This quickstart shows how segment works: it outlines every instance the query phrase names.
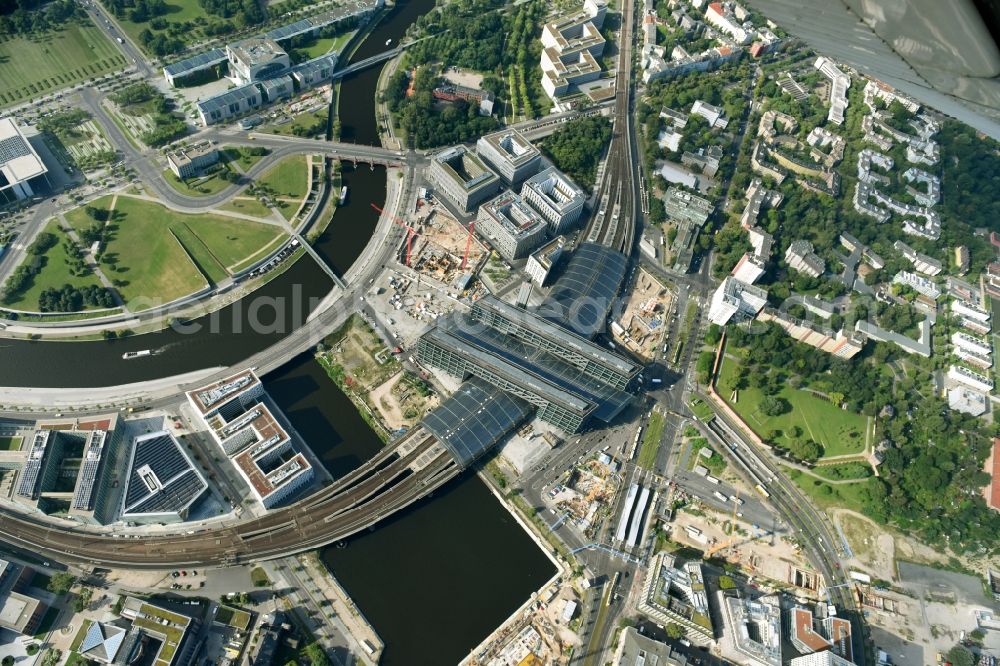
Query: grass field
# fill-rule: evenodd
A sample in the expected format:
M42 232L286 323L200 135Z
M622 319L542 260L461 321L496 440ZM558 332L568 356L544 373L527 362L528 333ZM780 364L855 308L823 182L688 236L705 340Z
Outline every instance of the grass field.
M259 131L288 136L298 136L294 131L298 128L309 129L315 126L319 122L325 123L322 131L325 131L325 125L328 115L327 109L308 113L302 113L296 116L289 122L281 124L274 123L262 126Z
M23 439L22 437L0 437L0 450L9 451L15 451L20 450Z
M227 276L227 267L238 263L272 242L280 232L272 226L207 214L187 215L172 211L156 203L119 196L115 209L117 230L108 247L108 253L118 253L119 264L129 269L121 276L129 283L121 290L126 301L139 297L153 298L167 302L202 288L206 279L216 283Z
M841 507L864 513L864 503L861 498L864 490L872 481L871 479L856 483L835 485L827 483L804 473L799 470L782 466L784 473L806 494L822 509L834 507Z
M96 221L86 213L86 206L90 206L97 209L105 210L109 210L113 199L113 195L105 195L82 206L73 209L64 214L66 220L72 229L78 233L92 226Z
M249 169L264 157L264 155L252 155L247 153L240 146L229 146L222 149L223 156L226 162L236 162L244 172Z
M208 196L218 193L233 184L221 176L228 170L227 166L220 166L211 174L203 177L191 178L186 181L179 179L169 168L163 171L164 180L180 193L184 195L193 197Z
M286 220L290 220L298 209L300 203L305 197L308 191L308 172L306 168L306 157L301 155L286 157L268 171L258 180L258 184L264 186L277 200L278 210Z
M58 239L57 243L47 251L41 259L44 264L39 273L34 276L31 286L18 294L4 299L4 304L20 309L37 310L39 303L39 295L48 288L60 288L66 284L79 288L92 285L100 286L100 282L96 276L92 274L80 277L71 275L66 261L67 255L63 247L63 240L67 238L56 220L51 220L43 231L55 234Z
M766 438L770 431L775 430L781 432L774 440L778 446L786 447L793 428L800 428L803 436L819 443L824 449L823 457L858 454L864 450L868 419L861 415L841 409L828 401L802 390L784 387L777 396L787 401L791 407L790 411L774 417L763 414L758 407L765 396L761 390L749 386L738 391L738 401L734 403L729 399L729 391L722 388L730 385L729 380L738 366L738 362L726 357L722 365L718 382L719 392L752 428L760 436Z
M74 23L58 30L51 31L36 39L17 37L0 38L0 107L21 103L42 94L47 94L72 84L90 79L122 67L127 62L111 41L88 19L74 19Z
M665 425L665 418L663 414L657 411L653 411L650 417L642 439L641 446L637 461L638 466L648 470L653 468Z
M271 210L257 199L243 198L234 198L227 202L218 206L217 209L248 215L256 217L266 218L271 215Z

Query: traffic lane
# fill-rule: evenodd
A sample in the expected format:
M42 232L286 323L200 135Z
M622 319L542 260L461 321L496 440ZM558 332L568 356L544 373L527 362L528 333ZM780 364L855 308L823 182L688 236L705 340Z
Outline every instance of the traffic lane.
M757 497L744 492L737 495L734 487L723 482L718 485L713 484L697 474L684 470L675 471L674 479L678 486L702 500L712 507L731 515L736 512L738 517L745 522L750 523L769 530L776 524L776 518ZM726 501L722 501L715 496L716 491L727 497ZM742 504L732 501L733 496L742 500Z

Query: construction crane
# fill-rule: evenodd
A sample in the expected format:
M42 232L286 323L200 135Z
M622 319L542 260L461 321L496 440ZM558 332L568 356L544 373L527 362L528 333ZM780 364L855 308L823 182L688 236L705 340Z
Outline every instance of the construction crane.
M713 546L705 553L704 558L707 559L711 557L716 553L728 547L741 538L738 534L731 537ZM734 505L733 512L731 519L731 523L735 532L736 515L740 506L739 497L739 488L735 488L735 495L732 501Z
M463 271L467 268L467 262L472 240L475 224L474 220L469 223L468 229L468 235L462 262L461 267Z
M420 232L411 226L407 224L401 219L398 216L392 215L392 219L394 223L407 230L406 251L405 260L404 264L408 267L410 267L410 262L413 238L420 235ZM384 213L383 209L373 202L370 206L380 214L380 215Z

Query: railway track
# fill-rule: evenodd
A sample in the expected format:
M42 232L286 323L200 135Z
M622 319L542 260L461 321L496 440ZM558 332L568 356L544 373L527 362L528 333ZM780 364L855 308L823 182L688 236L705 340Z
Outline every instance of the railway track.
M612 136L606 159L600 187L600 205L581 236L586 241L611 247L628 255L634 246L637 221L635 160L632 133L631 110L631 71L634 28L634 8L631 0L625 0L622 9L622 26L619 37L619 58L615 84L616 92L614 107Z

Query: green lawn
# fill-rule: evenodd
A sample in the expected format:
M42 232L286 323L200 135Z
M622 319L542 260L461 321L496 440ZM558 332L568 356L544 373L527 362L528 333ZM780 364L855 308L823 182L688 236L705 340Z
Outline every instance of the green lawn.
M21 437L0 437L0 450L11 451L15 451L20 450L23 438Z
M657 411L653 411L650 417L642 439L641 446L637 461L638 466L648 470L653 468L665 425L665 418L663 414Z
M216 168L211 174L188 179L186 181L179 179L169 168L163 171L164 180L183 195L194 197L209 196L218 193L233 184L221 176L228 171L228 167L223 165Z
M708 469L711 474L717 477L726 469L726 462L716 450L711 447L706 439L702 437L697 437L691 441L692 450L688 462L688 468L691 469L698 465L703 466ZM701 449L706 449L712 453L711 457L706 458L700 454Z
M248 153L240 146L229 146L222 149L224 159L228 162L236 162L243 171L246 171L263 158L266 155L252 155Z
M117 275L129 282L121 290L126 301L139 297L155 298L164 303L195 291L204 285L206 279L217 282L227 276L226 268L245 259L273 241L281 232L273 226L208 214L188 215L173 211L157 203L120 196L115 207L117 229L107 251L118 254L119 265L127 268L126 272Z
M340 53L349 40L353 33L350 31L333 37L317 37L303 45L296 47L295 51L300 51L306 55L307 60L319 57L332 51Z
M714 416L714 412L709 405L698 398L692 398L689 407L697 418L702 421L708 421Z
M70 274L63 242L67 237L60 227L57 220L51 220L43 231L55 234L58 239L57 243L46 252L40 259L44 264L38 274L35 275L30 286L22 292L8 297L3 300L4 304L18 309L37 310L39 303L39 295L48 288L60 288L67 284L79 288L93 285L101 286L100 280L93 274L78 277ZM26 261L34 258L29 255Z
M266 587L272 584L266 573L261 567L254 567L250 573L252 583L256 587Z
M273 190L276 196L301 200L307 192L308 180L308 174L306 170L306 157L302 155L295 155L283 159L270 169L258 180L259 184L264 185Z
M74 23L57 30L51 31L36 39L30 39L18 36L0 38L0 107L21 103L42 94L47 94L75 83L93 78L124 66L126 61L113 43L88 19L74 19Z
M102 210L109 210L113 199L113 195L105 195L82 206L75 208L64 214L66 220L74 231L78 233L92 226L96 221L86 213L87 206Z
M244 199L232 199L225 203L218 206L217 209L258 217L265 218L270 217L271 213L271 209L256 199Z
M874 479L848 484L830 484L810 476L799 470L782 466L782 471L807 495L822 509L834 507L841 507L849 509L865 514L862 498L863 491Z
M784 387L777 396L789 402L790 411L774 417L763 414L758 408L764 396L761 390L750 386L740 390L735 403L729 400L729 390L722 388L730 385L730 379L738 366L738 362L726 357L720 371L718 384L719 392L752 428L760 436L766 439L770 431L775 430L781 432L774 440L778 446L787 447L792 429L796 427L801 429L803 438L813 439L823 447L825 457L854 454L860 454L864 449L868 419L862 415L840 409L835 405L806 391Z
M269 124L261 127L259 131L288 136L298 136L295 131L298 127L307 130L313 127L319 122L324 123L322 131L326 129L325 124L328 117L328 113L326 109L309 113L302 113L296 116L289 122L281 124Z

